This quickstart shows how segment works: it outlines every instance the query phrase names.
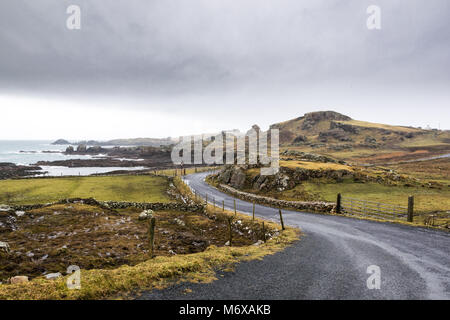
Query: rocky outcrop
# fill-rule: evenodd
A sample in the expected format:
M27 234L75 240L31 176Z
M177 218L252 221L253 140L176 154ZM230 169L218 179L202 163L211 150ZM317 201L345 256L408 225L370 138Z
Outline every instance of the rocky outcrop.
M339 141L345 142L349 142L353 141L352 139L347 132L340 128L334 128L336 129L331 129L327 131L321 132L320 131L319 137L319 141L324 142L328 142L329 138L335 139Z
M246 175L246 171L247 167L241 166L237 167L230 166L226 167L219 173L211 176L211 177L219 182L219 183L230 186L236 189L252 188L258 191L283 191L291 189L305 181L312 179L325 178L334 180L336 182L342 182L344 177L354 177L355 173L349 170L317 169L291 168L281 167L277 173L273 175L257 175L252 177Z
M244 172L245 167L235 166L227 166L221 173L219 176L220 183L221 182L225 184L229 184L235 188L241 188L244 186L246 179L245 170Z
M0 163L0 180L3 179L7 179L23 177L33 176L39 173L43 173L41 167L37 166L29 166L17 165L13 163Z
M260 204L267 205L279 208L283 208L300 210L318 212L325 212L329 213L334 212L335 208L335 203L321 202L320 201L314 202L310 202L290 201L280 200L272 198L253 194L240 191L226 185L221 184L217 187L223 191L238 198L251 202L256 202Z
M309 130L313 128L318 122L326 120L331 120L346 121L353 120L349 117L344 115L337 112L331 111L321 111L317 112L314 112L305 114L303 118L304 120L301 129L304 130Z
M341 160L337 160L333 158L327 156L304 152L293 150L284 150L280 155L284 157L291 157L285 160L303 160L316 162L329 163L335 163L346 164L346 162Z
M345 132L352 134L359 134L360 131L359 128L353 125L339 122L331 121L330 124L330 130L337 129L339 129Z
M87 149L86 145L82 144L80 144L79 146L78 144L77 151L75 152L80 153L85 153Z

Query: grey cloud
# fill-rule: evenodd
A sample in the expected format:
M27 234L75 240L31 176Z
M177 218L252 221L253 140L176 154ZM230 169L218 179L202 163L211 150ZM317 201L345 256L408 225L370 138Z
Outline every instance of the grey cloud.
M324 92L338 85L350 86L416 88L421 86L442 87L449 83L450 57L449 20L450 2L446 0L411 1L370 0L312 0L308 1L288 0L254 0L232 1L206 0L168 0L162 1L128 0L103 1L81 0L62 1L58 0L1 0L0 5L0 94L16 91L55 94L118 94L161 98L189 94L221 96L233 91L251 90L279 96L283 90L323 86ZM82 29L77 32L65 29L66 9L69 4L78 4L82 11ZM366 8L371 4L378 4L382 10L382 31L368 31L366 27Z

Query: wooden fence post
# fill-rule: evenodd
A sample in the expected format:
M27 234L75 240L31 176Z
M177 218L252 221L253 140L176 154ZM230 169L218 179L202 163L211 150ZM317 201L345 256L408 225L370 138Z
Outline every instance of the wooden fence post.
M253 222L255 219L255 202L253 202L252 218Z
M283 220L282 213L281 209L279 209L280 220L282 228L282 230L285 230L284 224Z
M224 200L222 200L222 210L224 213Z
M208 204L208 194L206 194L206 200L205 203L207 207Z
M413 222L414 206L414 196L409 196L408 201L408 212L407 221L409 222Z
M236 199L234 199L234 210L235 216L237 214L236 203Z
M342 203L341 205L342 199L342 197L340 193L338 193L337 196L336 209L336 213L340 214L341 213L341 209Z
M232 244L232 225L231 223L233 218L232 217L228 217L227 222L228 220L229 232L229 245L231 248Z
M262 224L263 239L264 243L266 242L265 226L264 222L263 221Z
M156 221L154 217L152 217L149 221L149 250L150 256L152 259L154 252L154 239L155 223Z

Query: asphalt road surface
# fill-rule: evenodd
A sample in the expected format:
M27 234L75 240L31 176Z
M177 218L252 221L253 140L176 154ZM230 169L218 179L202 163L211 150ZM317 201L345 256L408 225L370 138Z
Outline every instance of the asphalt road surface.
M155 290L143 293L139 299L331 299L450 299L450 234L442 231L411 227L396 224L375 222L342 217L283 210L285 224L300 228L303 233L301 240L285 250L258 261L243 262L237 265L235 272L218 272L218 280L208 284L195 284L189 283L175 284L163 290ZM206 184L204 179L208 173L200 173L186 176L185 181L203 197L207 194L209 198L221 203L224 199L226 209L233 210L233 198ZM374 265L380 267L380 289L369 289L366 282L371 275L366 268ZM257 205L256 210L257 216L270 220L278 221L278 211L273 208ZM251 214L253 204L237 199L237 209L241 212ZM190 293L184 292L187 288L192 289Z

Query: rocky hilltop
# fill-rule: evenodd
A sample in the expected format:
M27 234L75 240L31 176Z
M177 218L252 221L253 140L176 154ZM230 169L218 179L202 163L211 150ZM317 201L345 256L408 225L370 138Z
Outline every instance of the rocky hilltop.
M348 116L332 111L321 111L304 114L306 115L294 119L272 125L271 129L279 129L281 149L292 148L302 151L328 155L347 160L351 158L361 158L363 163L386 162L421 159L450 153L450 131L443 131L435 129L426 129L404 126L389 125L356 120ZM382 157L376 159L373 157Z
M378 124L355 120L345 115L332 111L320 111L316 112L308 113L301 117L281 123L273 124L271 128L280 130L280 142L284 144L311 144L340 143L344 142L350 145L374 148L380 145L403 141L429 132L418 128Z

